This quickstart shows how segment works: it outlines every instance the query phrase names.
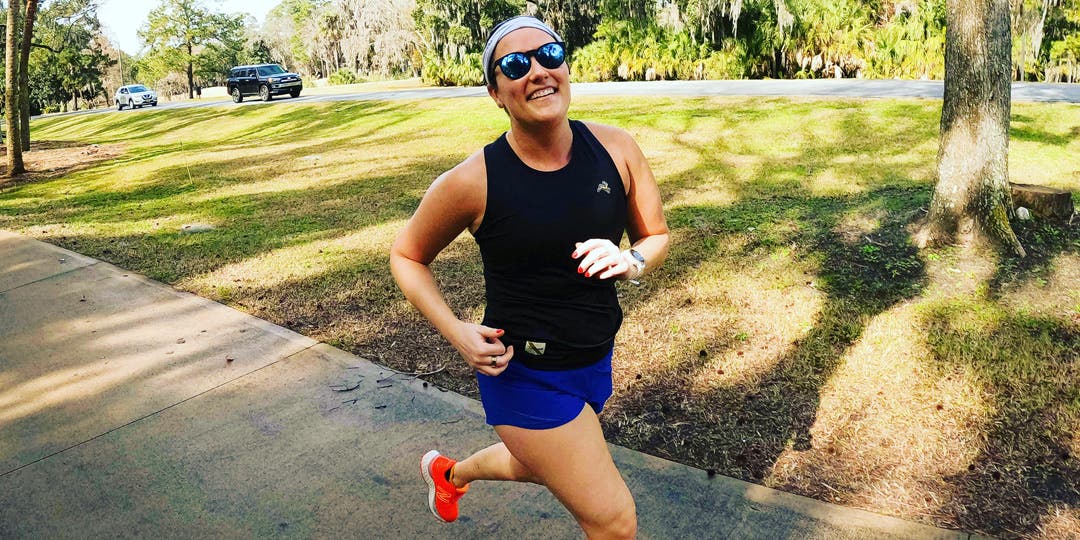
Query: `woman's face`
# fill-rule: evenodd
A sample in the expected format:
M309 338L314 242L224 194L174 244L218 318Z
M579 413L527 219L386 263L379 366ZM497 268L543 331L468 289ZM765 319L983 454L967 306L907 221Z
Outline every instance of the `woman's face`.
M499 106L505 109L512 118L523 123L541 123L562 120L566 118L570 100L569 69L565 62L555 69L546 69L537 62L535 58L530 58L531 63L528 74L516 80L506 77L496 65L494 69L494 81L498 87L488 89L489 93ZM532 28L523 28L510 33L499 42L492 57L497 60L510 53L533 51L543 45L556 40L542 30Z

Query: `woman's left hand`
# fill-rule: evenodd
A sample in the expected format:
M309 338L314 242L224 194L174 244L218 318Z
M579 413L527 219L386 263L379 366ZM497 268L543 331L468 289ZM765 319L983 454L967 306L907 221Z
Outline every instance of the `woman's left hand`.
M578 268L578 273L582 273L588 278L595 277L601 279L608 279L614 277L625 279L630 278L634 268L615 244L606 239L590 239L583 242L577 243L575 251L570 256L575 259L581 258Z

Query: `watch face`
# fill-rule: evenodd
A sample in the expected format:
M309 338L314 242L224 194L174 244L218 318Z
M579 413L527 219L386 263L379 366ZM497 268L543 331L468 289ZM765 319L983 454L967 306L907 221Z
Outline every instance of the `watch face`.
M645 259L640 253L633 249L632 249L630 250L629 251L631 256L639 262L644 265L646 263Z

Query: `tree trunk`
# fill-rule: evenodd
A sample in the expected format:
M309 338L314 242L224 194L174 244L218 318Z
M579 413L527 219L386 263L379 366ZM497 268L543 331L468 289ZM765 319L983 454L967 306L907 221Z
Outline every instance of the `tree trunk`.
M38 0L27 0L26 4L24 26L20 51L20 82L19 89L20 95L21 125L22 151L29 151L31 142L30 131L30 113L28 64L32 40L34 23L36 18Z
M988 240L1023 257L1025 253L1009 223L1013 212L1008 180L1008 135L1011 101L1011 37L1008 0L947 0L946 67L937 169L938 176L927 219L915 239L920 246L943 244L969 238Z
M187 69L188 91L189 100L194 98L193 87L194 89L193 74L193 67L192 54L193 48L190 42L187 45Z
M6 34L5 108L7 136L5 143L7 151L7 169L9 177L25 172L22 153L20 129L21 129L18 85L19 87L19 74L18 49L21 17L23 10L23 0L11 0L8 4L8 12Z

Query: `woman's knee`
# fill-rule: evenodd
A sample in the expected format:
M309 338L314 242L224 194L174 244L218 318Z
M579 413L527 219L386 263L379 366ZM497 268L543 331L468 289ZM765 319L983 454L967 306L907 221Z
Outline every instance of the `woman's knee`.
M515 481L532 483L542 485L544 484L539 477L530 469L525 465L511 455L510 458L510 466L513 471Z
M630 509L620 514L611 526L612 534L611 538L630 539L636 538L637 533L637 528L636 509L632 507Z
M601 517L593 523L581 523L590 540L601 539L632 539L636 537L637 529L636 509L631 499L631 503Z

